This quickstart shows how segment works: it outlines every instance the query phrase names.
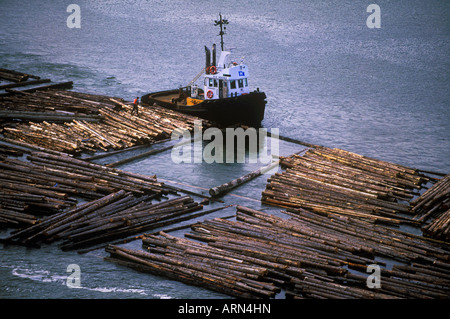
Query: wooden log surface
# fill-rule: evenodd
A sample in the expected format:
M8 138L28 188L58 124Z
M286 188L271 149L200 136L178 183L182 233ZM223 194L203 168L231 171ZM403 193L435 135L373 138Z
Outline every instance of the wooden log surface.
M0 97L0 117L11 120L18 119L30 122L14 123L3 128L4 136L12 140L66 153L77 154L85 152L92 153L98 150L106 151L111 150L118 150L144 144L148 145L160 140L168 138L174 129L178 128L193 130L194 122L198 118L173 111L167 110L157 106L142 106L138 116L132 114L132 106L121 98L57 90L29 92L9 90L12 94ZM208 121L204 120L202 124L206 128L212 124Z
M73 86L73 81L65 81L67 82L53 83L46 85L25 89L19 91L14 89L5 89L8 93L4 94L2 94L7 96L11 94L15 94L32 93L38 91L43 91L51 89L71 89Z
M29 81L19 82L8 84L0 85L0 90L2 90L8 88L22 87L24 86L35 85L37 84L48 83L52 81L49 79L39 79L37 80L33 80Z
M269 179L265 189L262 194L262 201L267 204L283 207L304 208L320 213L336 212L342 214L352 215L374 221L396 225L405 224L420 225L421 221L404 215L411 215L410 207L407 202L417 195L422 186L432 180L415 169L396 164L367 157L343 150L318 147L309 150L302 156L296 154L281 159L281 166L286 168L285 172L273 174Z
M445 211L448 206L450 199L450 173L439 180L430 188L421 195L411 202L412 210L413 212L419 220L425 220L430 217L428 213L431 210L438 210L437 215L441 211Z
M163 233L143 235L142 242L146 252L110 246L106 250L111 256L105 259L134 268L224 293L233 296L254 298L273 297L281 287L287 289L286 296L290 298L450 298L450 267L448 255L450 246L418 236L411 235L388 227L374 224L357 218L334 214L328 216L320 215L302 210L301 214L289 212L290 219L269 214L246 207L237 206L237 221L221 219L206 220L192 225L192 231L185 236L196 240L179 238ZM382 285L376 289L368 289L366 269L368 264L377 264L381 267ZM406 265L395 266L390 270L375 258L393 258ZM223 278L227 288L223 287L220 281L203 279L211 276ZM249 283L254 289L243 289Z
M23 228L4 240L11 244L18 243L37 246L43 242L48 243L57 241L62 242L61 249L66 250L80 249L107 242L115 239L122 238L160 227L169 225L208 214L216 211L225 207L198 213L192 213L201 210L203 206L194 201L191 197L187 196L171 199L156 203L151 202L155 195L148 195L137 197L131 193L121 190L95 200L81 204L57 214L37 220L26 221L33 226ZM8 215L0 210L0 217Z
M55 113L45 112L30 112L18 111L16 112L8 110L9 111L0 111L0 119L17 119L30 121L37 122L45 121L62 122L68 122L73 120L77 120L91 122L98 122L103 118L98 115L84 115L68 114L53 112Z
M258 169L243 176L221 185L210 188L209 192L211 196L216 196L214 197L220 196L241 185L253 179L278 166L280 161L276 161L264 167Z
M157 181L156 176L147 176L107 167L56 153L52 154L41 152L29 152L28 161L5 157L0 160L0 207L3 211L0 225L20 228L37 220L37 216L56 214L76 205L79 199L94 200L118 191L127 191L137 196L152 195L157 198L170 194L177 194L177 190L172 187L167 187L162 183Z
M35 75L30 74L13 70L2 68L0 68L0 73L3 75L15 76L21 78L29 78L40 79L40 77Z

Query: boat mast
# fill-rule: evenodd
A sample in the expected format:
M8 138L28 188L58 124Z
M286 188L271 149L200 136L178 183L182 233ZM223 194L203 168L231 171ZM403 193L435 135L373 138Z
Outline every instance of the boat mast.
M224 30L226 30L226 27L222 25L226 25L229 24L228 20L222 18L222 16L220 12L219 15L220 19L219 20L215 20L215 26L220 25L220 31L219 35L221 36L221 48L222 52L224 49L223 45L224 45L223 39L223 35L225 34Z

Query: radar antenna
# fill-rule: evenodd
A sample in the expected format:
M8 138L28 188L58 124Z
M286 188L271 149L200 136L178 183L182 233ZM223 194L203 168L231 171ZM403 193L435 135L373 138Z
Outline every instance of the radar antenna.
M215 26L221 25L220 26L220 31L219 35L221 36L221 48L222 52L224 49L223 45L224 45L223 39L223 35L225 34L224 30L226 30L226 26L223 26L229 24L228 20L222 18L222 16L220 12L219 14L219 20L215 20Z

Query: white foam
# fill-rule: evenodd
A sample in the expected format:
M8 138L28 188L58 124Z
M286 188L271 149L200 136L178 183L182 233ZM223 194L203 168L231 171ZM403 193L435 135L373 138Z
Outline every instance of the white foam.
M172 299L172 297L165 294L154 294L151 296L161 299Z
M27 268L15 267L12 271L12 275L22 278L45 283L59 283L65 286L67 280L67 276L65 276L49 273L51 272L47 270L37 269L31 269ZM81 289L98 292L105 293L124 293L137 294L147 296L148 294L145 289L131 288L109 287L93 287L83 286L83 284L79 287L68 288L71 289ZM171 297L164 294L153 294L152 296L157 298L164 299L170 299Z

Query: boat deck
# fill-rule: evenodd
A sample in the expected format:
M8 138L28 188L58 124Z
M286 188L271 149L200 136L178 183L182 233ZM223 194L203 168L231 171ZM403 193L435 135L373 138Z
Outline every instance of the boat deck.
M179 96L178 92L173 94L161 95L154 96L155 99L160 100L164 102L172 102L172 99L177 99Z
M173 104L173 101L179 98L181 93L177 90L170 90L168 91L164 91L151 94L148 97L161 102L165 103L169 103ZM178 105L187 105L186 99L177 102ZM203 100L203 91L199 89L199 97L196 99L200 99ZM183 91L184 94L186 98L190 96L190 93Z

